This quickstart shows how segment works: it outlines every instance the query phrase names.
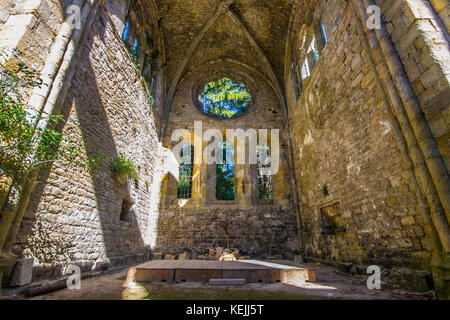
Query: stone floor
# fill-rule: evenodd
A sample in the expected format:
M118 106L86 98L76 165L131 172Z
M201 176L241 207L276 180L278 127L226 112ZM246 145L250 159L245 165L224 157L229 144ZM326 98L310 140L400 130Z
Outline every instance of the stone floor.
M367 290L365 277L346 274L342 273L331 267L326 266L310 265L316 270L317 282L313 283L306 283L298 287L279 283L273 284L249 284L241 286L211 286L207 284L195 283L168 284L162 283L138 283L131 287L126 285L126 270L116 272L81 281L81 290L71 290L65 289L31 298L33 300L195 300L298 300L321 299L378 299L401 300L412 299L416 300L431 299L422 295L391 290L386 284L382 284L382 290ZM18 296L17 299L26 299Z

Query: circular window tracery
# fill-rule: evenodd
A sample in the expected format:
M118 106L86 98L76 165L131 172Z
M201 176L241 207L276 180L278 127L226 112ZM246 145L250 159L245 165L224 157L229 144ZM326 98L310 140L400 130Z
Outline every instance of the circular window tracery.
M201 107L201 111L207 115L222 119L229 119L237 117L246 112L252 100L252 96L249 92L244 83L231 80L231 79L225 77L215 81L209 82L204 86L203 90L198 96Z

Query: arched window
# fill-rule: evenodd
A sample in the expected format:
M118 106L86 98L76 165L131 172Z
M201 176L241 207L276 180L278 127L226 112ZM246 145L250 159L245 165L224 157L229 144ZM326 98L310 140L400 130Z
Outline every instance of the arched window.
M324 23L323 22L319 23L321 24L321 28L323 39L324 45L328 43L328 39Z
M154 48L154 41L147 31L148 26L140 23L145 20L139 15L146 14L138 10L138 1L133 1L128 12L127 18L126 18L122 35L122 39L130 55L132 61L134 65L141 73L149 90L151 91L152 82L155 72L159 71L158 63L159 51Z
M273 196L272 175L270 171L271 166L269 154L269 147L266 145L259 145L257 148L257 157L258 179L258 189L259 199L264 200L272 200Z
M125 22L124 29L122 35L122 39L129 52L134 64L137 66L139 57L139 37L137 33L138 27L138 12L135 7L135 3L133 2L130 9Z
M304 62L303 62L301 71L302 77L302 82L304 83L306 79L310 76L315 65L319 58L319 53L317 47L316 41L316 37L314 35L306 52L306 56Z
M182 147L180 154L180 158L179 173L178 182L177 199L191 199L192 195L192 186L193 168L194 150L193 146L189 144Z
M134 56L138 56L139 50L139 41L137 37L136 36L134 43L133 50L133 54Z
M302 79L302 83L306 83L305 82L310 76L311 75L309 67L308 61L306 58L302 66L301 71Z
M131 23L131 21L129 15L126 19L123 32L122 35L122 39L124 42L127 41L130 33Z
M234 175L235 171L234 158L234 150L233 146L229 143L218 143L216 150L216 200L235 200L235 182Z

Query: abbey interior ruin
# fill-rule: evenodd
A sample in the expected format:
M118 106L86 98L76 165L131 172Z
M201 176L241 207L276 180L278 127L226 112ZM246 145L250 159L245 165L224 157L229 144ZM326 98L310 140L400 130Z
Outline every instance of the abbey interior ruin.
M3 69L12 70L21 63L31 67L42 80L42 85L24 91L25 106L40 115L40 123L52 115L63 115L55 129L79 149L80 156L92 165L87 167L61 157L18 184L1 163L0 274L4 288L64 275L69 265L79 265L83 273L139 264L152 259L215 259L217 248L228 248L237 257L330 263L351 272L365 274L367 266L379 265L386 279L412 292L435 290L440 298L450 298L450 180L448 172L450 161L450 49L449 44L450 4L445 0L55 0L2 0L0 4L0 61ZM227 114L206 112L208 92L204 89L219 81L236 89L234 95L246 99L245 107ZM255 131L259 145L266 145L272 155L277 154L277 167L270 174L262 175L260 161L247 161L255 148L249 136ZM230 166L204 161L209 150L232 161ZM133 174L114 174L113 162L131 165ZM180 148L195 161L180 161L179 141L193 148ZM238 136L243 132L244 150L238 153ZM230 129L238 134L229 138Z

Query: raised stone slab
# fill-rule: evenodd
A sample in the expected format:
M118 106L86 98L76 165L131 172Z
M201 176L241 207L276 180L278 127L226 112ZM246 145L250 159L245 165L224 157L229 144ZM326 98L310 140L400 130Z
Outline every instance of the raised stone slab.
M277 282L293 284L300 284L306 281L315 281L316 279L314 270L296 265L289 261L263 261L255 260L221 261L188 260L154 260L128 269L127 281L160 282L202 282L206 283L213 279L244 279L246 283L273 283Z

